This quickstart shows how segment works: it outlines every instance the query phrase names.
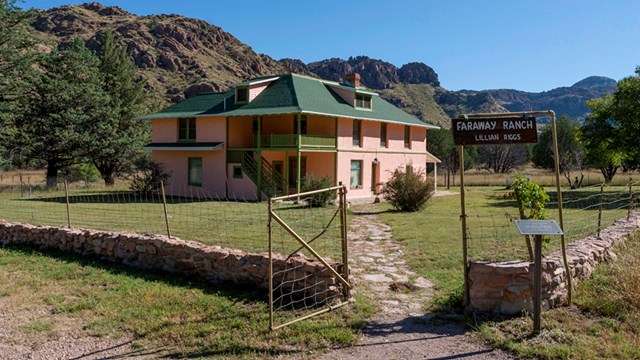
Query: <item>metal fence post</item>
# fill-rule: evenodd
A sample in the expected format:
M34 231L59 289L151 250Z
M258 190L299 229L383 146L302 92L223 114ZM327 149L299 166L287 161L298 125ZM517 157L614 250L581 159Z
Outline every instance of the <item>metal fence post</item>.
M340 187L339 190L340 207L341 229L342 251L343 272L343 276L348 282L349 280L348 248L347 229L347 214L346 191L346 187L339 182ZM345 300L348 300L351 296L349 287L343 286L344 292Z
M633 205L633 192L632 190L633 180L630 176L629 185L629 201L628 208L627 221L629 221Z
M603 205L603 194L604 184L605 183L601 184L599 200L599 207L598 220L597 237L600 238L601 234L602 215Z
M168 217L166 202L165 191L163 181L160 181L161 193L162 197L164 214L165 220L166 225L167 235L170 240L171 237L170 228L169 224Z
M273 259L272 218L272 205L273 201L270 197L268 200L268 237L269 259L268 274L269 278L268 282L269 300L269 327L272 332L274 329L274 320L273 297Z
M66 208L67 220L68 228L71 228L70 215L70 203L69 201L68 186L66 178L64 181L64 187L66 202Z

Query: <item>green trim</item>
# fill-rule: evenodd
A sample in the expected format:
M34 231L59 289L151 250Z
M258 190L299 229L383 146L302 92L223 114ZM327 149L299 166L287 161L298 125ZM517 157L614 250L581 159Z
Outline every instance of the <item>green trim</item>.
M297 134L298 138L297 145L298 143L297 150L297 160L296 181L296 187L297 193L301 193L301 149L300 149L302 141L301 140L301 124L302 114L298 113L297 116L297 125L298 123L297 130Z
M261 147L262 121L262 117L260 114L257 118L257 145L258 151L257 149L258 158L257 179L257 197L258 201L261 201L262 185L262 154Z
M224 180L225 178L224 187L225 197L229 199L229 162L228 164L229 158L229 117L227 116L224 118L225 122L225 137L227 140L225 141L226 149L224 153Z
M429 153L427 152L419 152L397 151L385 151L384 149L380 150L376 150L356 149L337 149L337 152L343 152L364 153L368 153L389 154L396 154L417 155L429 155Z

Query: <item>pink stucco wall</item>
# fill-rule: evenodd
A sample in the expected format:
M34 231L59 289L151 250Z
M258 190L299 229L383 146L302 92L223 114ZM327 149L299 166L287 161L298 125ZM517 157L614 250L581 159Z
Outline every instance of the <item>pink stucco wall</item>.
M211 151L162 151L154 150L152 153L153 160L164 165L166 171L170 172L170 179L166 190L168 194L186 196L196 196L199 192L203 190L212 196L224 197L226 189L224 180L225 172L225 154L223 150ZM202 187L188 185L188 157L202 157Z
M335 181L335 163L336 153L306 152L308 153L303 152L302 155L307 157L307 176L312 176L321 177L328 176L332 184L337 184Z
M224 117L198 117L196 120L196 142L226 142L226 132L225 128L226 126Z
M229 138L228 147L233 148L248 148L253 146L253 117L230 117L228 122L229 124Z
M170 119L156 119L152 120L152 142L157 143L165 143L176 142L178 138L178 128L177 119L174 118Z
M269 84L270 83L264 83L255 86L249 87L249 102L256 98Z
M266 135L269 134L293 134L294 123L295 115L291 114L287 114L283 115L265 116L262 119L262 133Z
M224 142L226 137L225 126L225 117L196 117L196 142L213 142L220 141ZM152 142L157 143L170 143L178 141L178 118L171 118L169 119L156 119L152 120Z
M342 181L343 183L348 185L348 198L354 198L369 197L373 195L372 188L372 164L377 157L380 170L380 182L384 183L389 179L393 171L397 168L403 169L410 164L417 168L425 169L426 159L426 154L407 154L377 153L362 153L338 152L338 182ZM362 188L350 188L351 160L362 160Z
M232 199L242 201L253 201L257 200L257 195L256 193L257 189L256 185L247 175L243 173L241 178L233 178L233 167L240 164L228 164L228 172L229 176L228 181L229 190L228 195L229 199Z
M411 149L415 151L426 151L427 147L426 137L427 129L419 127L412 127L411 132Z
M308 135L335 136L336 121L335 117L324 116L316 115L307 115L308 123Z

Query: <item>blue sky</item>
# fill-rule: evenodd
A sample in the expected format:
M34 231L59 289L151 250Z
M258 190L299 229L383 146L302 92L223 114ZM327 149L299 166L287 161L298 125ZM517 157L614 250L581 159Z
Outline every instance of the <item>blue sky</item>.
M590 75L607 76L617 80L632 74L640 62L640 0L581 1L543 0L442 0L438 1L376 0L359 1L339 0L306 1L254 0L230 1L196 0L170 1L165 0L145 1L102 0L104 5L115 5L138 15L173 13L202 19L222 28L253 48L257 52L266 54L276 59L288 57L310 62L332 57L347 58L351 56L365 55L390 62L398 66L415 61L427 63L438 73L442 86L450 90L510 88L528 91L544 91L560 86L568 86ZM19 7L45 9L66 4L78 4L84 1L26 0Z

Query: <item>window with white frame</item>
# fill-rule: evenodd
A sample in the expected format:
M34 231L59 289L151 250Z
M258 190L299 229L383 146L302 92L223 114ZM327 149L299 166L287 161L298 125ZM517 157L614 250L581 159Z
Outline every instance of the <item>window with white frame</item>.
M352 160L351 162L350 175L350 188L354 189L361 188L362 188L363 181L362 174L362 160Z

